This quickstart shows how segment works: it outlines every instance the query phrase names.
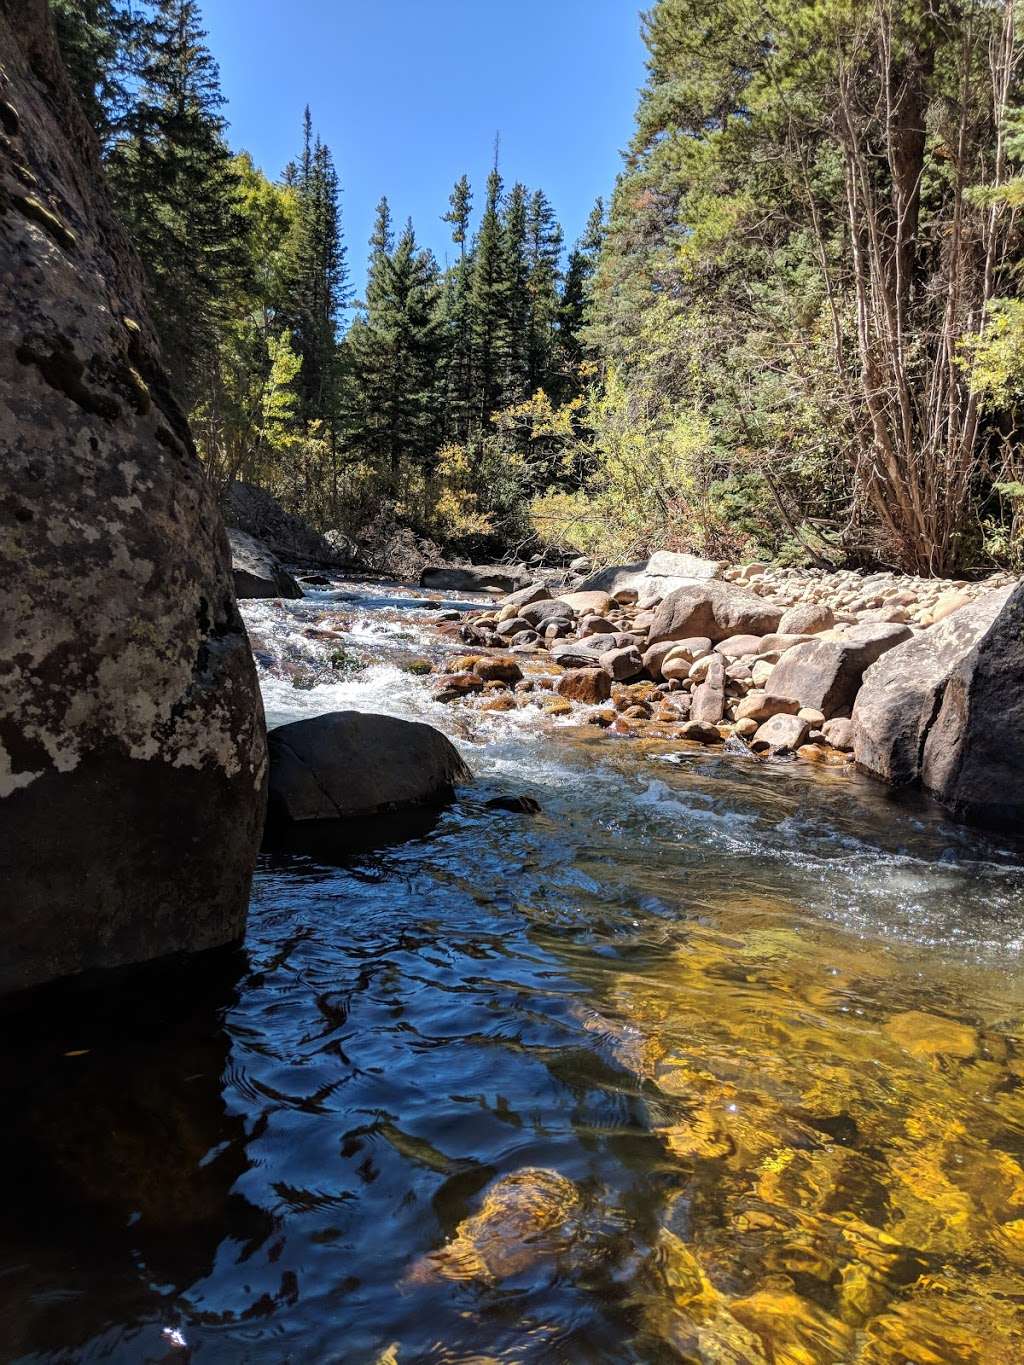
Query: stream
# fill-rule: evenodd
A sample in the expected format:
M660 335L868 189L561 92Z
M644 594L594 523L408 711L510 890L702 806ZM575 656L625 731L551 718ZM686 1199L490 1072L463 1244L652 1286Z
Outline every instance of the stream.
M3 1063L7 1186L0 1216L0 1357L17 1362L366 1362L705 1362L709 1364L1019 1365L1024 1348L1024 847L955 827L925 801L898 797L851 772L669 742L612 738L572 717L437 704L408 662L458 652L428 624L444 602L408 588L338 582L297 602L243 602L271 725L346 707L428 721L452 737L475 775L451 806L356 849L324 839L260 855L245 945L200 962L138 972L101 998L69 989L42 1019L11 1026ZM488 798L525 795L541 805L535 816L487 808Z

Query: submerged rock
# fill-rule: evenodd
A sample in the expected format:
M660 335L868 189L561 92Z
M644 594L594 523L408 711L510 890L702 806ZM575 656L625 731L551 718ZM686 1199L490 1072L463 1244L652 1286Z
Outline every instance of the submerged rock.
M242 935L263 816L266 760L263 714L251 652L233 596L228 548L212 485L203 475L187 422L173 395L143 304L141 267L112 213L92 134L68 85L43 0L0 5L0 102L19 112L0 137L0 255L4 261L0 329L0 386L4 455L0 524L3 639L0 649L0 869L5 911L0 993L61 976L225 943Z
M303 594L297 582L280 564L268 548L253 536L233 528L227 532L231 552L232 570L236 596L240 599L280 598L289 599L300 599Z
M448 800L455 785L469 778L469 771L450 740L429 725L383 716L341 710L275 728L269 735L270 775L270 802L268 818L276 824L296 824L353 819Z
M551 1264L572 1247L583 1210L583 1203L573 1182L556 1171L526 1167L494 1182L485 1193L480 1211L461 1222L446 1245L418 1261L407 1277L409 1283L425 1283L437 1278L491 1283Z

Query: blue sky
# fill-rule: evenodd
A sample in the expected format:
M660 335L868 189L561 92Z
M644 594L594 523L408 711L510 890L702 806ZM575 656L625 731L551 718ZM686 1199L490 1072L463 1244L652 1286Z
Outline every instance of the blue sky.
M361 290L375 205L382 193L388 196L397 222L411 214L419 237L442 261L451 248L447 225L440 221L453 183L464 170L472 180L478 209L497 131L501 137L500 164L507 185L518 179L549 194L570 243L580 233L597 194L608 196L632 130L637 92L645 77L637 0L320 0L200 0L210 46L220 65L231 146L246 149L272 179L299 150L303 107L309 102L316 127L333 151L342 182L343 221L353 285Z

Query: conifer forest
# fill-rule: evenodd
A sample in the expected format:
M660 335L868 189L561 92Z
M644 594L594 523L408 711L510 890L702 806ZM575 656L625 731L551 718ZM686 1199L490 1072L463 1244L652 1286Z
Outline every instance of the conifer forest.
M880 563L926 573L1021 562L1024 488L1017 438L1024 379L1024 302L1019 298L1024 131L1013 5L985 0L760 5L756 0L658 0L642 18L649 67L621 173L578 241L567 244L545 188L506 182L498 155L485 183L438 186L438 213L450 227L452 254L443 267L382 197L370 243L348 241L339 205L344 172L317 131L315 111L295 111L295 157L283 168L261 168L231 142L198 0L55 0L63 53L100 140L110 187L145 263L151 306L212 480L257 482L316 525L371 540L400 528L464 555L571 549L633 559L657 547L821 565ZM354 298L346 262L367 249L366 298Z

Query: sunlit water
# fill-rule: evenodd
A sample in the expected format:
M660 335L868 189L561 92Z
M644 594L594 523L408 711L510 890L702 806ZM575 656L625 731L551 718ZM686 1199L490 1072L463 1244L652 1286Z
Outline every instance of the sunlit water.
M102 996L62 993L41 1021L15 1025L5 1067L7 1190L1 1221L2 1360L287 1362L626 1361L1016 1365L1024 1356L1024 879L1021 848L969 833L850 774L671 744L615 740L577 722L438 705L404 663L452 652L405 592L351 587L298 602L246 604L271 724L345 707L429 720L456 740L476 777L447 811L421 821L412 839L355 851L318 844L262 856L244 950L129 983ZM532 817L487 809L487 798L534 795L542 813ZM361 671L330 674L324 660L337 648Z

